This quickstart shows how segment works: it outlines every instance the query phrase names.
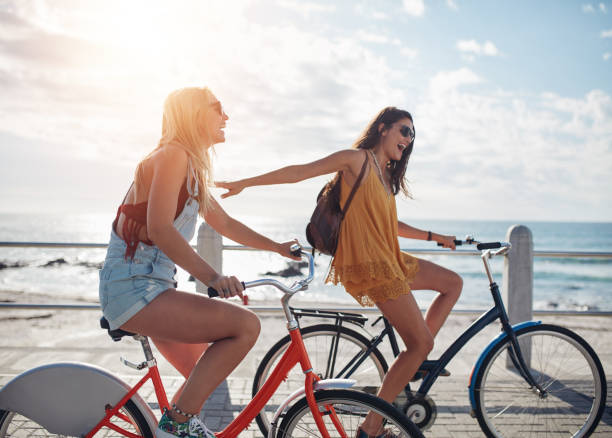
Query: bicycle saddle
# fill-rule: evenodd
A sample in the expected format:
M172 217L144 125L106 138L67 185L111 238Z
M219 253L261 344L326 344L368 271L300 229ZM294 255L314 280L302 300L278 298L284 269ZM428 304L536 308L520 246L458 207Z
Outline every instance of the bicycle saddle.
M120 341L122 337L127 336L133 336L136 334L120 329L111 330L108 321L103 315L100 319L100 327L107 330L110 337L115 341Z

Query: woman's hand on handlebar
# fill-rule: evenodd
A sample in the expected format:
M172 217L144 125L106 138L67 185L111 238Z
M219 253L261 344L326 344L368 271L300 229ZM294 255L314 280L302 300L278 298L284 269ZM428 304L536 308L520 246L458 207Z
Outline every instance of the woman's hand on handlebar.
M242 300L244 287L242 283L234 276L228 276L218 275L216 278L208 282L208 286L215 289L218 293L218 296L222 298L229 298L235 296L239 296Z
M281 255L285 257L287 257L297 261L301 261L301 255L297 255L293 253L292 254L291 247L294 245L299 245L299 243L297 239L293 239L293 240L287 242L279 243L278 246L277 252Z
M455 245L456 236L452 236L440 235L436 234L434 239L437 243L439 247L440 246L454 250L456 249L456 243Z

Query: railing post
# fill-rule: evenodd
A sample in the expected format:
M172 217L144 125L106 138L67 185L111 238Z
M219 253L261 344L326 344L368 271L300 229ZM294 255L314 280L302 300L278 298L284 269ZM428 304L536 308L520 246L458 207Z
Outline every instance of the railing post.
M528 227L521 225L512 225L507 232L506 239L512 246L504 261L503 282L502 291L508 314L509 320L511 324L532 320L533 312L533 244L532 233ZM527 364L530 364L530 345L521 343L521 348Z
M198 229L197 244L197 252L210 266L218 272L222 274L222 253L223 251L222 236L205 222L203 222ZM206 293L207 288L203 283L196 279L196 291L200 293Z

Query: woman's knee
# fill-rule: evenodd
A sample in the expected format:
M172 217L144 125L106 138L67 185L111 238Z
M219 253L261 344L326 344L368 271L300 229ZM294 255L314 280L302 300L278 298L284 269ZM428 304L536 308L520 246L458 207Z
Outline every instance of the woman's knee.
M416 330L410 334L410 338L407 339L403 338L406 349L415 352L421 356L426 356L433 350L434 344L434 338L425 324L420 328L422 329Z
M454 297L456 301L462 292L463 286L463 280L461 276L453 272L449 279L447 289L447 293Z
M423 335L419 341L419 351L425 355L425 357L433 350L434 346L434 338L430 333L426 333L428 334Z
M254 344L258 338L261 330L261 324L259 319L255 313L247 309L240 318L241 324L240 330L241 336L248 340L250 343Z

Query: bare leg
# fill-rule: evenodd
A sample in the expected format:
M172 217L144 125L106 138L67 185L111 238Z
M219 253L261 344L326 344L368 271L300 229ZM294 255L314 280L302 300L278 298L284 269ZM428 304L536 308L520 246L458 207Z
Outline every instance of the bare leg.
M173 342L160 339L152 339L155 345L160 352L177 371L187 379L197 362L209 345L208 343L196 344L189 344L177 342ZM183 390L186 379L173 396L170 403L176 403Z
M449 315L461 292L463 283L461 277L454 272L428 261L419 259L419 271L411 285L412 290L428 289L439 292L430 306L424 319L412 294L407 294L377 305L383 314L389 321L401 337L406 347L398 356L385 376L377 396L391 403L404 388L410 380L433 347L433 340ZM381 418L375 414L369 413L362 425L362 429L370 435L375 435L380 427Z
M378 392L377 396L389 402L393 402L397 396L404 388L433 347L433 338L425 322L414 297L409 293L382 303L376 303L380 310L393 326L402 339L406 347L398 356L389 369ZM370 412L361 427L369 435L375 435L380 428L381 417Z
M426 312L425 321L433 337L435 337L446 320L452 309L459 297L463 286L463 280L459 275L452 271L426 260L419 259L419 271L411 286L412 290L432 290L439 293L434 299Z
M240 362L256 342L260 329L260 322L254 313L243 307L224 301L211 299L203 296L171 289L163 293L128 321L121 328L165 341L195 344L214 342L199 359L188 378L177 401L177 406L185 413L199 413L205 401L219 384L223 381ZM179 421L186 421L185 417L172 413L173 418Z

